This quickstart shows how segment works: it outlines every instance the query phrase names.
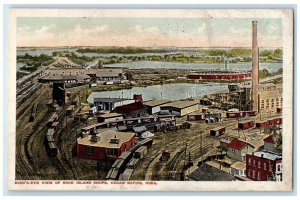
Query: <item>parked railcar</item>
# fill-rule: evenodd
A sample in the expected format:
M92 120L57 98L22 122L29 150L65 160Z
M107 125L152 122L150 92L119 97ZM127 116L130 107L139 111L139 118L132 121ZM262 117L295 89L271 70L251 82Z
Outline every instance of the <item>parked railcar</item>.
M253 120L247 120L249 121L245 121L239 122L238 127L240 129L245 130L255 126L255 121Z
M282 118L274 118L269 120L268 119L269 125L277 125L282 124Z
M53 157L56 157L57 155L57 147L55 143L53 142L48 142L47 145L47 150L49 155Z
M135 158L139 158L140 159L144 158L144 157L147 153L147 146L143 146L139 147L133 154L134 159Z
M147 146L148 148L152 146L153 140L154 139L148 138L147 138L143 140L138 142L137 145L139 145L139 147L142 146Z
M136 158L132 158L128 164L127 164L126 168L129 169L135 169L140 161L142 159Z
M269 126L269 122L267 121L259 121L261 122L256 122L256 126L257 128L261 128L268 127Z
M215 137L225 134L225 127L218 127L210 130L210 135Z
M119 176L119 180L130 180L131 177L134 171L134 169L130 169L126 168L124 172Z
M111 168L108 173L106 177L106 180L118 180L120 174L119 169L115 168Z
M237 118L242 117L242 113L240 112L227 112L226 115L227 118Z
M256 111L242 111L242 115L243 117L248 116L256 116Z
M54 129L54 131L57 131L59 127L59 122L53 122L51 126L52 129Z
M53 137L55 132L54 129L48 129L47 132L47 136L52 136Z
M50 128L54 122L56 122L58 119L58 114L54 113L50 118L48 121L47 126Z

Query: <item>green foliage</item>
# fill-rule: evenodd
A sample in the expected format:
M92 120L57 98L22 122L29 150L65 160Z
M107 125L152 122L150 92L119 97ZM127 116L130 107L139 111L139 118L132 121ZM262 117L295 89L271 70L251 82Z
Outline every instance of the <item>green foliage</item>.
M147 53L161 53L170 52L170 50L162 49L149 49L133 47L104 47L102 48L88 48L78 49L77 52L82 53L111 53L126 54L130 54Z
M261 69L263 70L259 70L259 78L261 78L262 79L270 76L270 72L266 69Z
M28 73L17 71L16 75L17 79L19 79L27 75Z

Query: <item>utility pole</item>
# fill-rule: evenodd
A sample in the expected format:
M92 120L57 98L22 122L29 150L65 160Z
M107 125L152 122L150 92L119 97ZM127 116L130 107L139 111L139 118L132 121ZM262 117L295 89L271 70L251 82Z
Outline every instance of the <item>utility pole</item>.
M202 137L203 131L200 131L200 149L198 150L200 150L201 164L203 164L203 138Z

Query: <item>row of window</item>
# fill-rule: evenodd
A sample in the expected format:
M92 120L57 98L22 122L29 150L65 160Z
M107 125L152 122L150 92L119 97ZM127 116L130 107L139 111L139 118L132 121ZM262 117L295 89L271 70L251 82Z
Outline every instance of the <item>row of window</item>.
M254 170L253 169L251 173L251 170L248 170L248 175L249 179L251 177L254 179L256 179L256 171ZM261 173L259 170L257 173L257 180L261 180Z
M107 148L106 151L106 155L109 156L117 156L118 154L118 149L113 149ZM86 146L85 151L86 154L93 154L94 152L94 148L89 146Z
M265 105L265 101L263 100L261 100L261 109L265 109L263 108L269 109L270 107L270 102L268 98L266 101L266 107ZM279 98L276 98L276 107L279 107ZM274 108L274 99L271 99L271 108ZM280 106L282 106L283 100L283 98L281 98L280 101Z
M263 166L261 166L261 162L259 161L255 162L257 161L255 160L252 161L249 157L248 161L248 165L251 166L251 165L255 167L256 167L257 164L257 168L259 168L263 167L264 170L267 170L268 164L265 162L263 162ZM270 162L269 164L269 169L272 169L273 167L273 166Z

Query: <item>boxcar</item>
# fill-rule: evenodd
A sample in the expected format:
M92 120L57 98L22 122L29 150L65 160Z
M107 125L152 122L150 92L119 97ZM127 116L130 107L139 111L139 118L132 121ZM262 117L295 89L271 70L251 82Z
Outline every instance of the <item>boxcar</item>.
M250 121L245 121L239 122L238 127L240 129L245 130L255 126L255 121L253 120L248 120Z
M282 118L274 118L269 120L268 119L269 125L277 125L282 124Z
M136 158L142 159L147 153L147 147L146 146L142 146L140 147L134 152L133 157Z
M47 142L55 142L54 139L54 137L50 135L48 136L47 137Z
M74 105L70 105L67 110L66 113L66 115L72 115L73 111L74 113L75 107Z
M135 169L137 166L140 160L141 159L136 158L132 158L128 164L127 164L126 168L131 169Z
M51 126L52 129L54 129L54 131L57 131L59 126L59 122L53 122Z
M54 113L50 118L48 121L47 126L50 127L52 126L53 122L57 121L58 119L58 114Z
M259 128L268 127L269 126L269 122L267 121L259 121L261 122L256 122L256 127Z
M256 116L256 111L243 111L242 114L243 117L248 116Z
M227 112L226 115L227 118L235 118L242 117L242 116L241 112Z
M215 137L225 134L225 127L218 127L210 130L210 135Z
M111 168L108 173L106 177L106 180L118 180L119 176L119 169L113 168Z
M48 151L49 155L53 157L57 156L57 147L55 143L53 142L49 142L47 143L48 145Z
M54 134L54 131L55 133L54 129L48 129L47 132L47 136L52 136L53 138Z
M138 143L139 146L147 146L148 148L152 146L153 140L154 139L148 138L145 139L139 142Z

